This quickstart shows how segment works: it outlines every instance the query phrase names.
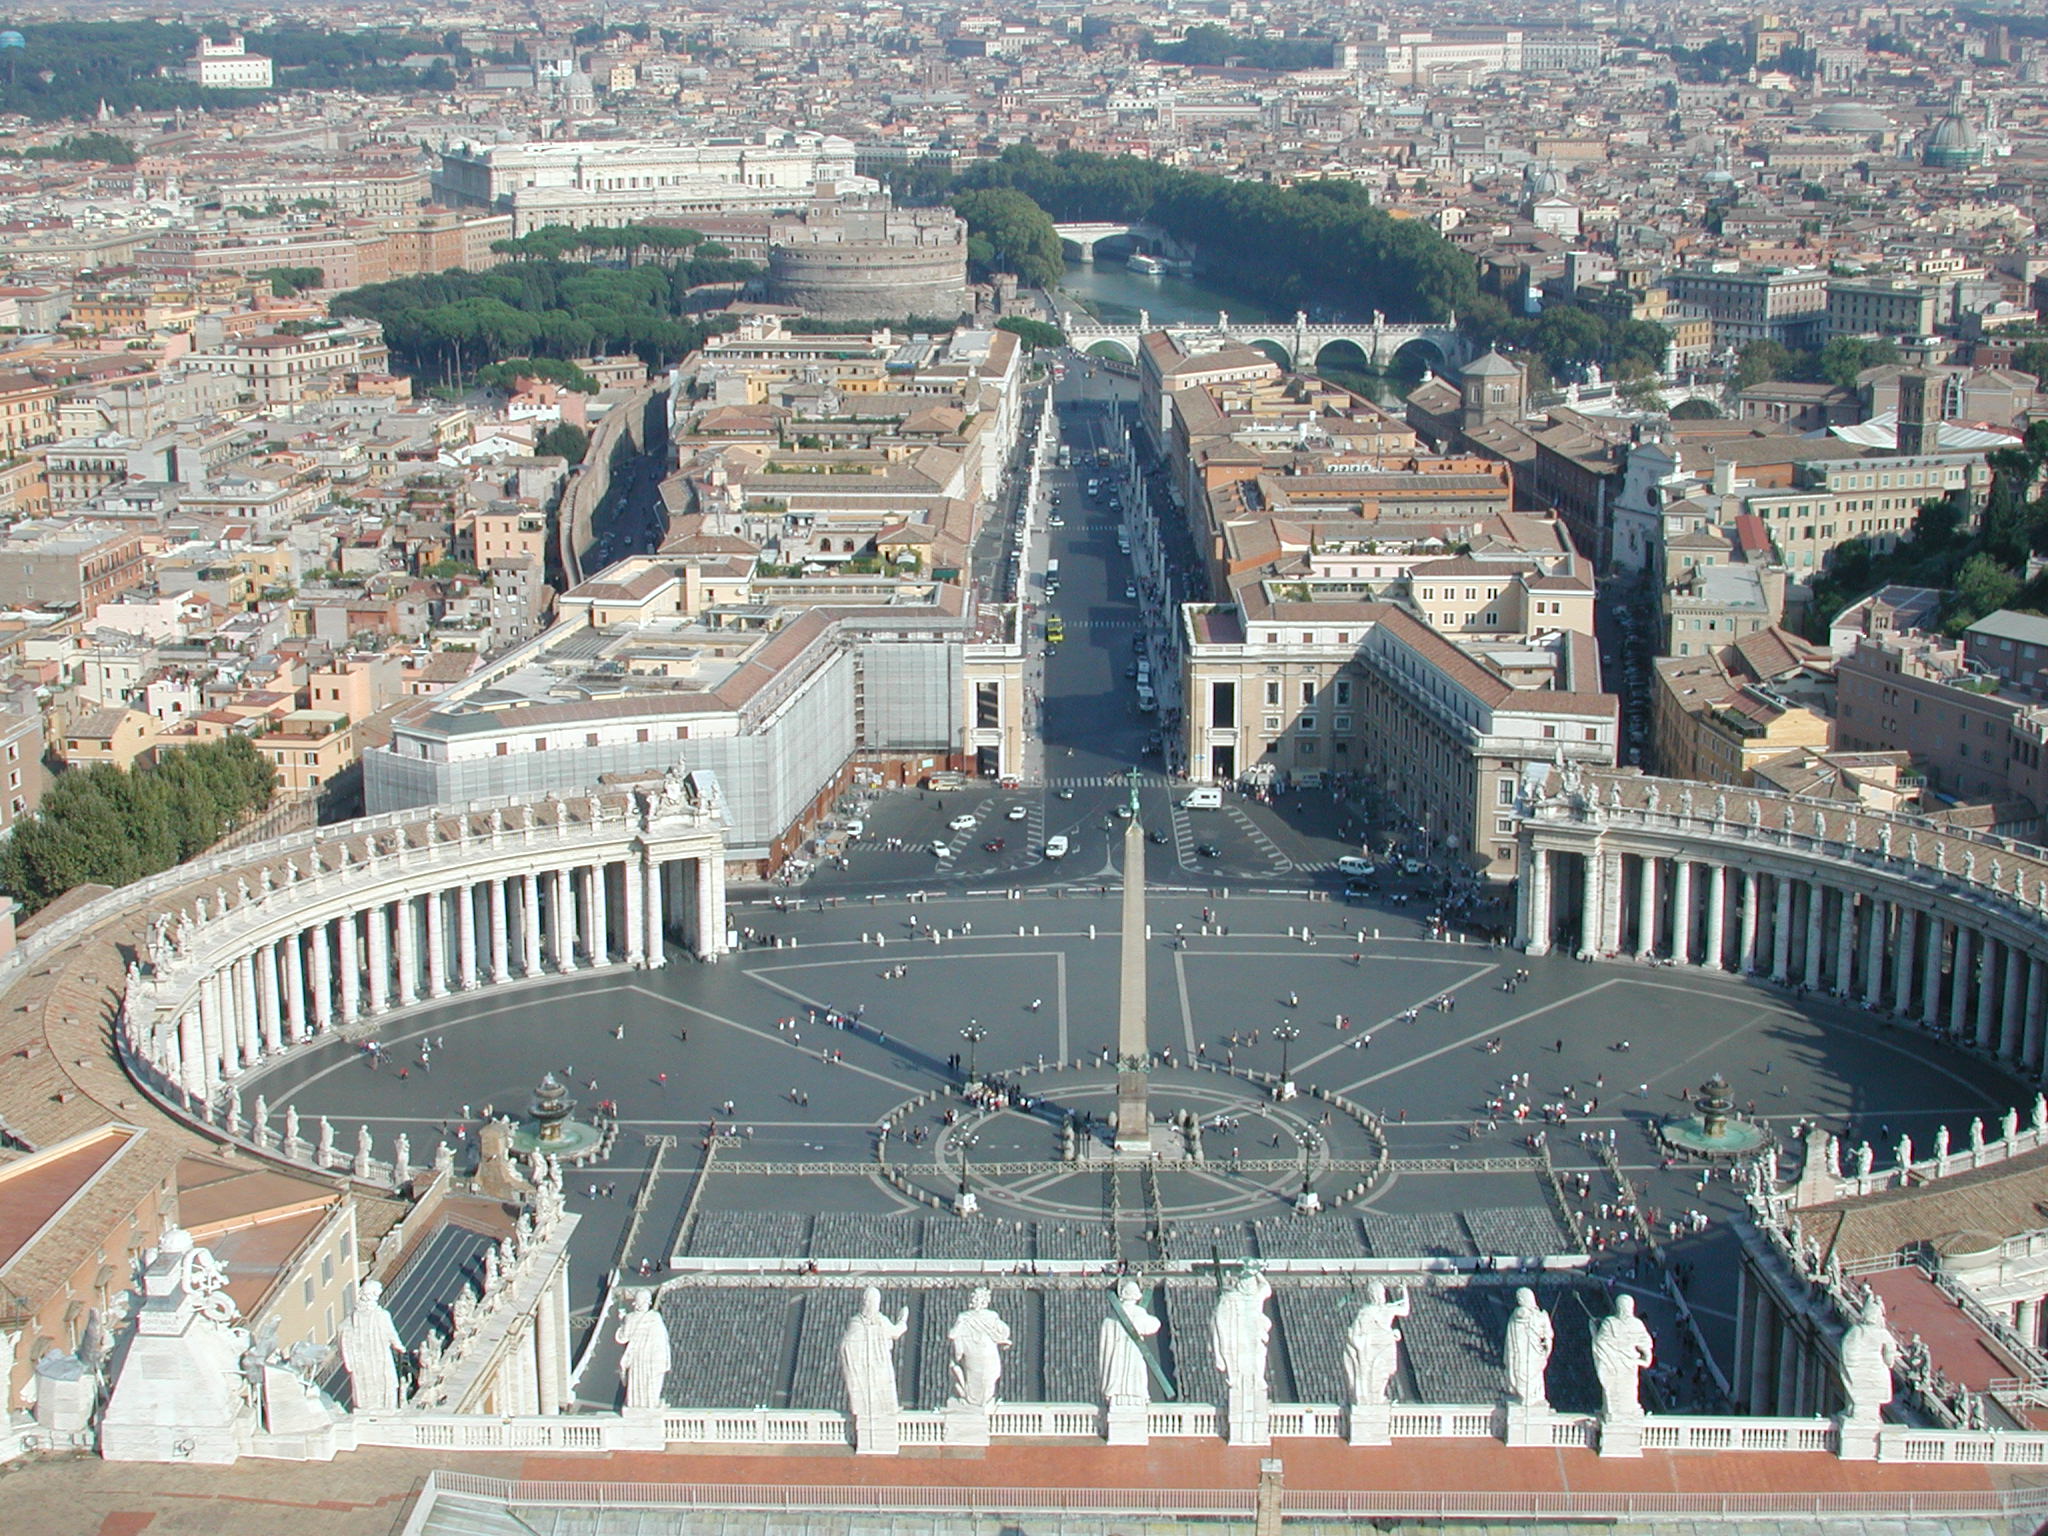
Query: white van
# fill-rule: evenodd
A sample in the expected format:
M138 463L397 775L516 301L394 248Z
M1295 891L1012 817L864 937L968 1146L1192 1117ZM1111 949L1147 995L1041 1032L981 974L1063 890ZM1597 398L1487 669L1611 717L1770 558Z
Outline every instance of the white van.
M1352 877L1370 877L1376 873L1376 866L1369 860L1360 856L1345 856L1338 859L1336 867L1339 873Z
M1044 854L1048 860L1058 860L1064 858L1069 850L1069 839L1063 835L1055 835L1046 842Z
M1181 804L1183 809L1220 809L1222 804L1221 788L1204 786L1192 789L1184 798Z

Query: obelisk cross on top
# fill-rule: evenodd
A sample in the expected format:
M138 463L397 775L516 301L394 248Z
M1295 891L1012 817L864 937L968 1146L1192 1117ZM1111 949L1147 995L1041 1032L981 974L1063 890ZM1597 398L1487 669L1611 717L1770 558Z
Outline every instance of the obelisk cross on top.
M1134 767L1129 773L1130 813L1124 836L1124 861L1118 1039L1119 1070L1115 1149L1121 1155L1150 1156L1152 1151L1148 1088L1149 1055L1146 1018L1145 835L1139 809L1139 771Z

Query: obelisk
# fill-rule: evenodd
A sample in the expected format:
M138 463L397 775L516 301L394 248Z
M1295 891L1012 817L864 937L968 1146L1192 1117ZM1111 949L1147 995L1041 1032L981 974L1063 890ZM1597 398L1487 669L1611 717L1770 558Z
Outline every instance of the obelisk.
M1129 776L1130 812L1125 831L1118 1039L1119 1073L1114 1149L1120 1156L1152 1156L1148 1069L1149 1063L1146 1022L1145 839L1138 799L1138 773L1134 767Z

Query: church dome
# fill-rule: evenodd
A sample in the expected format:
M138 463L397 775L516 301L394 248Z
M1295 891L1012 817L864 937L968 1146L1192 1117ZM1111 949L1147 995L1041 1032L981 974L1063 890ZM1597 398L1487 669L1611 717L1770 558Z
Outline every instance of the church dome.
M1932 168L1960 168L1978 163L1981 157L1978 136L1966 118L1958 111L1953 111L1940 119L1927 139L1923 152L1923 163Z

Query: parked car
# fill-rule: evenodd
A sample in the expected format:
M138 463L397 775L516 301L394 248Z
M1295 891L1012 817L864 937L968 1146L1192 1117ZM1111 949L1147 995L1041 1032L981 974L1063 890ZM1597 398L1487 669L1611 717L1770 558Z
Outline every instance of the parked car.
M1198 855L1205 858L1219 858L1222 850L1216 845L1208 843L1198 844L1195 850Z

